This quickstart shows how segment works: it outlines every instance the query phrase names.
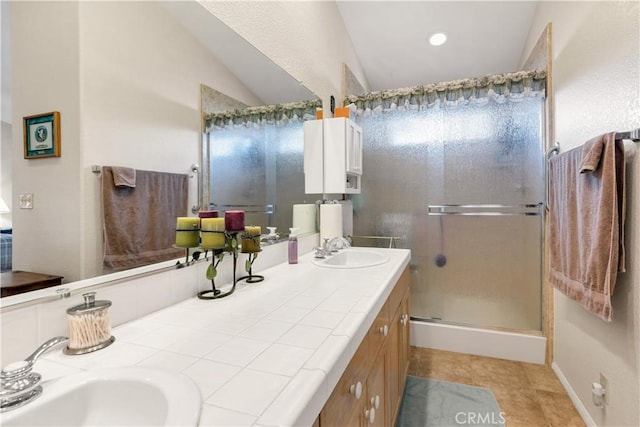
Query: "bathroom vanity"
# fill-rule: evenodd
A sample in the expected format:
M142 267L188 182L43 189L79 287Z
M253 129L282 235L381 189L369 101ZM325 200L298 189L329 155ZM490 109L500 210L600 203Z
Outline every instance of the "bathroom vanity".
M408 370L409 358L409 270L406 266L404 271L359 346L320 414L318 421L320 426L394 426L400 404Z
M194 297L113 328L116 340L110 347L86 355L70 356L57 349L44 355L34 368L47 380L77 372L116 366L156 367L180 372L192 378L200 388L202 400L201 425L320 425L392 425L398 410L408 366L409 324L409 250L366 248L388 259L367 267L352 268L348 261L336 268L319 264L311 252L301 256L297 265L281 263L260 271L265 278L264 282L251 284L239 282L235 294L221 300L205 301ZM362 248L349 248L340 252L347 255ZM119 310L115 301L112 310Z

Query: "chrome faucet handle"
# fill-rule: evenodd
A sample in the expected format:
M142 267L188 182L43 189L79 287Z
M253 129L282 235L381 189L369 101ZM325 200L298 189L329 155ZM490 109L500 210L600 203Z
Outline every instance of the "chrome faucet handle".
M58 336L47 341L40 346L29 356L24 360L11 363L3 368L0 372L0 378L4 383L6 379L10 379L19 378L28 374L32 369L34 364L42 354L54 346L59 344L68 340L67 337Z
M59 336L50 339L37 348L34 352L25 359L25 361L33 365L42 354L47 351L51 348L59 344L68 340L69 337Z
M38 397L42 392L42 387L38 385L41 379L41 375L35 372L31 372L35 363L42 354L51 348L59 344L68 340L68 338L60 336L51 339L42 344L38 349L24 360L11 363L3 368L0 372L0 412L2 412L19 407Z
M335 237L330 240L330 241L328 245L328 248L330 252L338 252L340 249L344 249L350 247L350 244L348 240L342 237Z
M313 248L315 252L314 254L314 258L319 259L325 258L325 254L323 248L319 247L315 247Z

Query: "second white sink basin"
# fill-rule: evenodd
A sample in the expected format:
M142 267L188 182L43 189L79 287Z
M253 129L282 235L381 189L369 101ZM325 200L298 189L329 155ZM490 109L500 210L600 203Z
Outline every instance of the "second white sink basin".
M343 250L324 259L314 259L313 263L321 267L349 269L354 268L364 268L378 265L388 262L389 258L377 251L358 248L349 248Z
M201 406L201 396L197 385L189 378L181 374L167 372L157 369L134 367L126 367L91 371L66 377L43 384L43 395L24 406L2 414L2 426L80 426L84 425L99 426L167 426L171 425L196 426L199 421Z

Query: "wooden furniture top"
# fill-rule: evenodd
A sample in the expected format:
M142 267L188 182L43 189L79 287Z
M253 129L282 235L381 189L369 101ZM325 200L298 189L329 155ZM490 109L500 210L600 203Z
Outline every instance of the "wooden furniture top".
M11 272L0 273L0 279L1 297L5 297L31 291L59 285L62 284L63 277L54 275L22 271L11 271Z

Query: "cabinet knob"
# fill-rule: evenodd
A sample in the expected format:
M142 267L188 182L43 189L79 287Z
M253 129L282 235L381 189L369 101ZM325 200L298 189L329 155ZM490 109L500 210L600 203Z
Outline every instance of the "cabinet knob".
M408 323L409 317L407 314L403 314L401 318L401 323L402 325L406 325Z
M386 337L388 334L388 325L385 324L385 325L379 328L380 333L384 336Z
M375 420L375 407L374 409L373 407L365 411L365 416L368 420L370 424L373 424Z
M380 403L380 397L379 395L375 395L377 396L371 398L371 406L376 409L379 409Z
M350 394L354 395L357 401L358 400L359 400L362 394L362 383L358 381L356 384L352 384L349 390Z

